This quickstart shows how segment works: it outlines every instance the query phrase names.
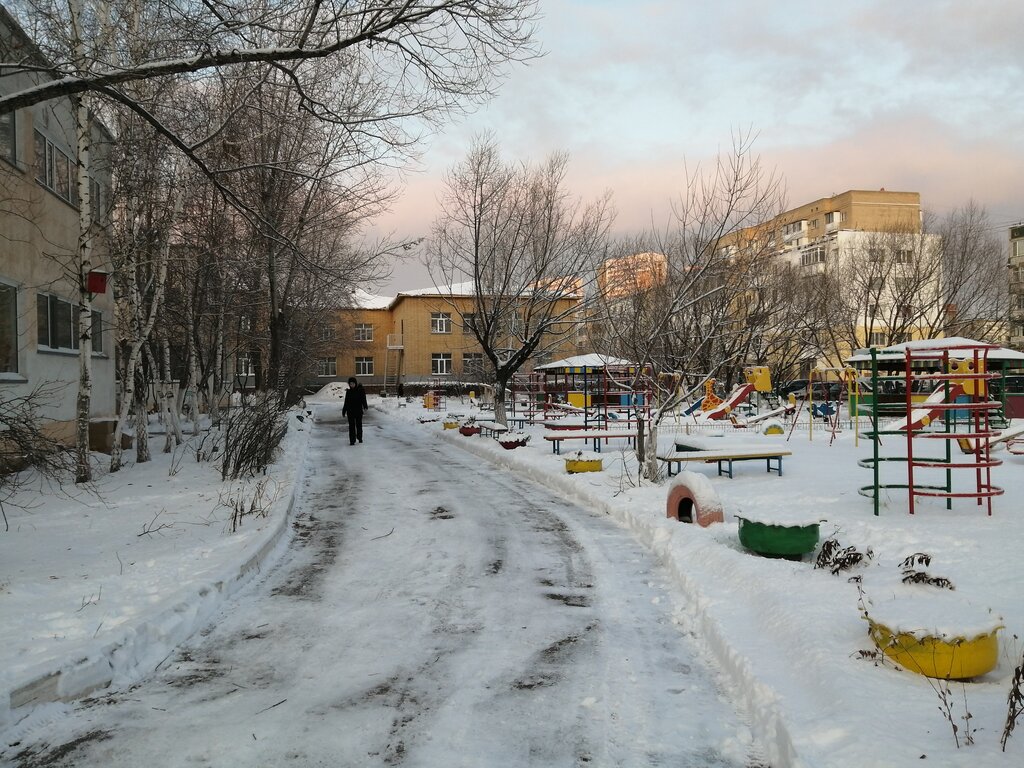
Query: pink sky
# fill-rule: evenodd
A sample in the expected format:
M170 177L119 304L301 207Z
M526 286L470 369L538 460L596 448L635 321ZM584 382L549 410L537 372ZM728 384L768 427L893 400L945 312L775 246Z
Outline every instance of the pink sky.
M757 0L730 0L715 7L656 1L623 4L606 0L542 0L538 37L547 54L543 58L513 69L494 99L467 117L446 126L424 144L421 169L406 175L403 195L371 231L407 237L425 236L436 214L443 172L461 158L475 135L490 130L509 159L537 161L554 150L567 150L572 158L569 181L574 192L586 199L611 189L618 214L615 230L626 235L666 221L670 199L678 195L685 167L711 159L737 129L757 132L754 150L784 177L791 207L850 189L885 189L921 192L923 208L941 215L973 199L987 208L994 227L1003 229L1024 219L1024 67L1018 32L1024 28L1024 4L1017 0L976 0L970 4L948 0L863 0L839 8L805 0L783 0L767 5ZM396 265L392 280L380 287L384 293L430 284L425 271L414 262Z

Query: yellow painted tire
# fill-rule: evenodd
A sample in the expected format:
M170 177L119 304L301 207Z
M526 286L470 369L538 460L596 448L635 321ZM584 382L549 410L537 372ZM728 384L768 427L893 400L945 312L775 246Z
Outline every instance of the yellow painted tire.
M566 459L565 462L567 474L602 471L602 459Z
M459 422L455 421L456 422L443 422L443 427L445 430L456 429L460 426Z
M877 646L887 656L908 670L931 678L952 679L957 680L978 677L991 671L998 664L998 628L988 633L972 638L961 637L946 639L928 635L919 637L906 633L894 634L884 625L871 621L870 633Z

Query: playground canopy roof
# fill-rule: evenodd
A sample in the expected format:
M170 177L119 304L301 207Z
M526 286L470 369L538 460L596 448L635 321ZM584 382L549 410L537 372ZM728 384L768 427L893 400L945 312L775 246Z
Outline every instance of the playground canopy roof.
M927 339L912 341L894 345L878 350L876 359L880 361L903 361L905 350L910 349L940 349L950 347L985 346L987 343L963 337L950 337L941 339ZM1003 347L997 347L988 351L987 360L1024 364L1024 353ZM848 364L871 363L870 347L857 350L844 361Z
M541 371L566 368L597 368L633 366L637 364L624 359L594 353L575 356L537 366L534 370Z

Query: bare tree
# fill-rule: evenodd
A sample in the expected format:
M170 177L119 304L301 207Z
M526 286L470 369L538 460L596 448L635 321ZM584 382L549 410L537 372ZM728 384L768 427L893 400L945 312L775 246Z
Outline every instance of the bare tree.
M0 514L3 518L5 530L10 530L4 506L11 504L17 493L34 479L55 481L59 485L75 463L71 455L62 444L47 433L47 420L40 414L62 396L61 386L51 383L38 386L26 394L9 395L0 390Z
M448 173L441 214L433 227L426 258L434 283L456 309L455 295L470 295L473 303L473 312L460 318L486 357L494 391L496 421L505 423L505 394L514 374L532 359L563 345L581 322L596 275L595 267L603 257L612 216L609 194L588 205L572 199L564 188L568 157L557 153L538 166L518 165L503 162L494 139L478 139L464 160Z
M711 168L687 173L685 188L673 206L671 222L664 232L654 235L651 250L664 254L667 260L667 279L624 300L615 298L603 301L603 340L607 352L637 363L638 377L646 367L653 373L654 400L649 423L639 421L637 449L645 478L658 477L656 454L658 425L712 375L743 363L758 338L786 332L780 323L779 297L769 294L767 280L774 257L773 232L768 225L784 208L781 180L762 166L748 135L736 135L731 152L721 154Z
M944 305L941 315L941 329L946 336L964 336L999 344L1007 342L1009 315L1009 277L1004 240L999 237L985 208L970 199L964 206L954 210L937 223L936 231L940 238Z

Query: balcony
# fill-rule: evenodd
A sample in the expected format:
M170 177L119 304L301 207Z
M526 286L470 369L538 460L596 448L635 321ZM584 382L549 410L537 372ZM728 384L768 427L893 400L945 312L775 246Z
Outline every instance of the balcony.
M403 334L388 334L387 339L387 349L397 349L401 350L404 349Z

